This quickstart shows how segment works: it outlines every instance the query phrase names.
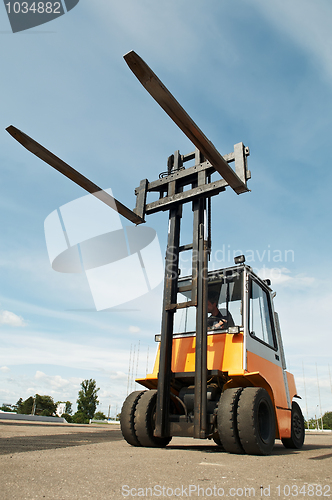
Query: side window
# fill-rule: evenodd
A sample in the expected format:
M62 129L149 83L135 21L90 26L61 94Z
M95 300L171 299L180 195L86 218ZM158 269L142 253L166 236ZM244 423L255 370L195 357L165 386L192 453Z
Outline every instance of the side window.
M174 316L174 333L181 333L196 332L196 307L188 307L186 308L178 309ZM183 296L182 294L178 294L178 302L184 302L188 301L188 297Z
M208 285L208 311L209 315L207 321L207 326L208 330L226 330L230 327L242 325L242 305L243 283L243 273L226 269L224 275L218 279L212 279Z
M253 280L251 280L251 291L249 313L249 329L250 335L274 348L276 347L276 345L271 323L271 310L269 304L269 298L266 292Z

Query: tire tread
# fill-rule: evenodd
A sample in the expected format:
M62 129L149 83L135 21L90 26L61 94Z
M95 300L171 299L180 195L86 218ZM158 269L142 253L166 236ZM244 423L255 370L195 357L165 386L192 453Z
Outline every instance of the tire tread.
M238 430L241 443L246 453L256 455L266 455L270 454L274 445L276 425L273 405L270 397L268 393L264 388L258 387L246 387L242 392L239 399L238 410ZM269 432L268 439L264 441L260 435L258 413L259 404L265 405L269 414L269 420L268 424Z
M135 432L140 445L146 447L165 447L171 441L171 437L160 438L153 435L154 428L152 424L151 425L153 414L155 409L157 394L157 390L147 390L139 400L136 408L134 420Z
M304 441L305 435L304 420L302 412L300 407L294 400L292 403L291 432L291 437L289 438L282 438L282 442L285 448L292 449L298 449L302 448ZM294 432L293 424L294 412L296 412L301 422L302 431L300 439L299 437L298 439Z
M130 445L135 446L141 446L137 438L134 426L134 417L137 404L140 398L145 391L135 391L128 396L124 402L122 408L120 418L120 425L122 434L124 438Z
M244 450L241 444L238 432L237 421L237 408L240 395L243 389L239 387L237 388L231 388L222 393L218 405L218 411L217 415L218 429L219 434L222 445L226 451L230 453L243 454Z

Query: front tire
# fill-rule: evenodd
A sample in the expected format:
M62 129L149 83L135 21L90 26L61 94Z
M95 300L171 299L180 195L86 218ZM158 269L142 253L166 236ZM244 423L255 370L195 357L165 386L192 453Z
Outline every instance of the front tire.
M243 388L231 388L222 393L218 405L217 421L218 425L218 432L222 445L226 451L230 453L243 454L244 450L241 444L238 432L237 417L238 401Z
M138 402L136 408L134 422L136 436L141 446L148 447L165 447L171 441L171 437L160 438L154 436L156 407L157 395L157 390L148 390L143 393Z
M291 438L282 438L283 445L287 448L294 449L298 449L302 448L304 441L305 435L304 420L301 409L296 402L292 402L291 419Z
M275 440L276 427L274 410L272 402L268 393L264 388L248 387L243 389L242 393L240 394L238 406L238 430L241 444L246 453L256 455L266 455L270 454L273 448Z
M128 396L124 402L122 408L120 418L120 423L122 434L124 438L130 445L135 446L140 446L139 442L136 435L134 425L134 417L137 404L140 398L145 391L135 391Z

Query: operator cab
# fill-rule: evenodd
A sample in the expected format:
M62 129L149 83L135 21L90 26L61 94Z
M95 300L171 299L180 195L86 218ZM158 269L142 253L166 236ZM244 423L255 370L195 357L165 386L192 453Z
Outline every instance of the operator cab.
M254 339L273 349L277 349L277 341L275 327L273 305L273 296L269 280L262 280L254 273L251 267L242 263L234 267L208 272L208 301L214 301L223 321L219 321L210 313L208 317L208 335L220 333L227 333L234 334L245 331ZM195 335L196 327L196 308L192 306L177 310L174 319L174 337L191 335ZM191 290L178 294L178 302L187 302L191 300ZM179 280L179 285L184 288L191 283L191 277L184 277Z

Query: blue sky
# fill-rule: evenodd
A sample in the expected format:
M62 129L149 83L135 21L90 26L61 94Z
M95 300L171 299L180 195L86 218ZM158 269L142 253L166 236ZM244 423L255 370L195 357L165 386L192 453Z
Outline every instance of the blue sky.
M272 277L289 369L295 374L303 411L311 416L319 411L318 374L322 411L332 410L331 361L331 253L330 142L332 119L332 35L331 30L332 6L328 0L265 1L188 0L163 2L128 0L118 2L81 0L73 10L56 20L32 30L12 34L4 6L0 15L1 68L0 159L0 225L1 229L0 258L0 403L13 403L34 393L49 394L56 400L76 400L81 379L95 378L100 389L101 411L119 411L127 392L130 349L135 350L134 374L145 376L147 364L151 372L156 349L153 336L160 330L161 285L135 304L134 311L86 312L94 306L85 275L64 274L53 271L48 258L44 234L44 221L51 212L86 193L32 155L4 132L10 123L21 129L103 188L111 188L115 197L131 208L135 205L134 189L142 178L153 180L165 169L167 157L178 149L185 155L193 150L191 143L142 88L121 57L130 50L135 50L152 68L223 155L232 151L235 143L241 142L250 147L251 192L237 197L230 189L213 200L213 266L220 267L233 264L226 257L238 249L251 256L250 266ZM156 230L164 253L168 215L159 213L148 218L148 225Z

